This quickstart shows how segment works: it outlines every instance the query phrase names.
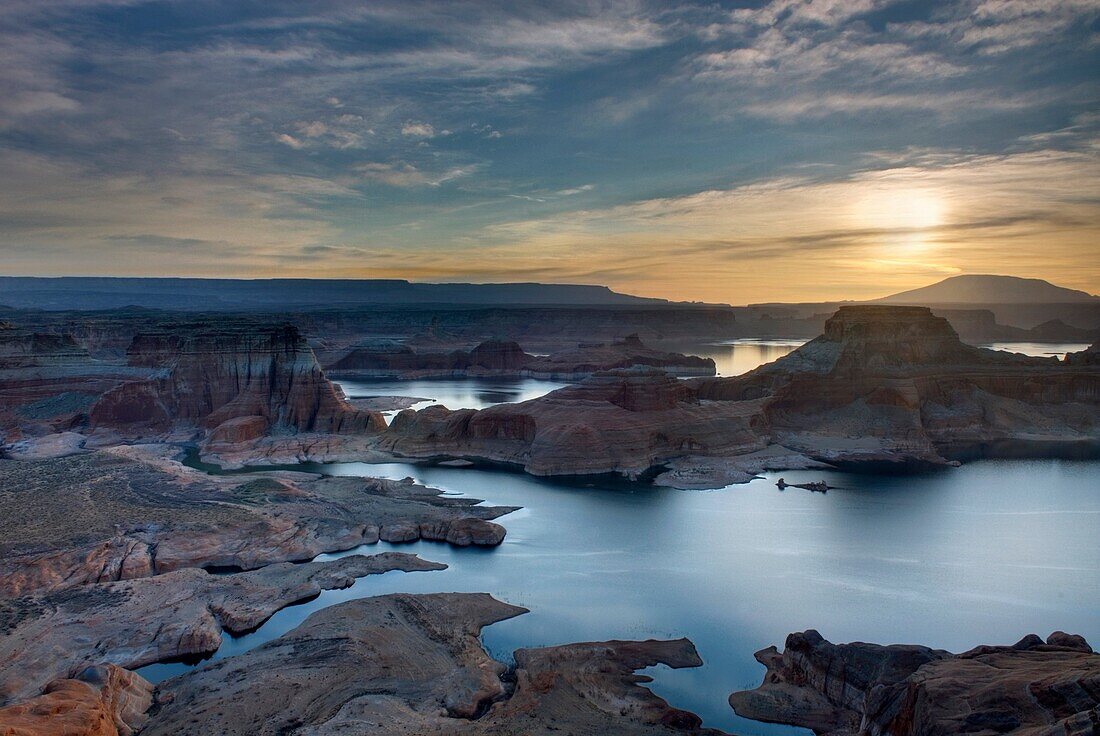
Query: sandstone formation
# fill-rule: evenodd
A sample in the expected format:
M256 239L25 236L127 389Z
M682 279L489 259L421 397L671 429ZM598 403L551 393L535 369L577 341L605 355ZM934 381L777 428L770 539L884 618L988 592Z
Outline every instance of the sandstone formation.
M515 688L510 697L492 706L488 713L466 731L456 731L487 736L567 733L597 736L617 734L646 735L685 733L703 736L721 736L719 731L701 728L700 719L692 713L675 708L640 685L652 680L648 676L635 674L636 670L661 664L676 668L701 666L702 662L690 640L680 639L671 641L615 641L569 644L552 647L518 650L515 654Z
M676 376L714 376L716 371L713 359L657 350L646 346L637 334L631 334L622 340L608 343L583 343L575 348L558 351L532 361L528 368L529 376L556 380L577 380L604 371L642 366L659 369Z
M715 374L715 365L712 359L659 351L645 346L636 333L622 340L609 343L583 343L576 347L541 356L527 354L516 342L495 340L483 342L470 351L459 350L448 353L416 352L408 345L392 344L375 349L356 348L332 364L329 369L332 376L412 378L472 376L519 376L553 380L579 380L599 372L636 366L659 368L675 375L688 376L706 376Z
M609 371L530 401L475 410L450 411L440 406L399 413L378 440L378 448L404 456L438 459L449 457L514 464L540 476L617 472L634 478L670 466L663 479L697 486L700 479L683 470L695 463L708 469L704 476L720 476L723 465L731 479L752 477L753 467L806 467L812 461L851 468L903 470L943 466L957 459L1002 454L1033 456L1100 454L1100 369L1086 361L1036 358L976 348L962 343L947 321L920 307L861 306L841 308L826 324L825 334L777 361L740 377L676 380L663 373L641 370ZM791 466L774 461L789 457Z
M0 369L54 366L64 366L89 360L88 352L75 341L71 335L40 333L18 328L8 323L0 323Z
M1095 452L1100 438L1097 409L1100 404L1100 371L1070 367L1051 358L1032 358L964 345L947 322L920 307L842 307L827 324L825 334L779 360L739 378L700 381L697 386L701 398L735 400L767 396L763 412L773 441L823 461L841 465L880 468L923 467L976 456L1001 453L1047 456L1053 453Z
M514 464L535 475L592 474L614 472L636 477L672 458L687 455L735 455L762 449L767 445L755 424L760 412L758 402L699 402L685 383L660 371L640 369L604 372L536 399L514 404L502 404L482 410L451 410L438 406L400 412L379 440L379 448L403 456L438 458L455 457Z
M497 545L504 539L504 529L490 521L515 509L482 505L475 499L449 497L413 482L358 478L323 478L297 472L213 476L186 467L173 459L174 447L122 447L47 461L0 460L0 565L0 596L11 597L60 590L90 583L139 578L189 567L237 567L248 570L276 562L308 560L318 554L386 540L436 539L454 544Z
M41 694L25 702L0 708L0 736L130 736L138 731L146 721L146 712L152 703L152 685L138 675L114 665L87 667L70 679L60 679L50 682Z
M163 330L135 334L124 359L95 360L69 336L31 333L24 330L0 329L0 429L9 444L69 430L92 436L99 445L154 437L202 441L204 453L238 467L253 460L277 462L341 459L366 451L370 435L386 426L380 413L354 408L324 375L309 345L293 325L226 318L218 322L176 323Z
M1100 340L1085 350L1080 352L1070 353L1065 356L1064 361L1067 365L1084 366L1100 366Z
M459 350L446 353L434 352L417 352L407 345L398 343L373 347L356 347L327 368L333 376L413 378L479 375L520 375L534 356L529 355L515 342L494 340L481 343L471 351Z
M131 669L184 656L212 654L220 646L223 630L237 635L255 629L281 608L317 596L322 590L350 587L358 577L398 570L405 572L439 570L447 566L402 553L385 553L372 556L353 555L329 562L283 563L231 575L215 575L201 569L189 568L147 578L86 585L42 595L0 600L0 705L37 694L46 681L72 676L96 664L111 663Z
M129 365L157 371L151 379L126 383L104 394L88 412L93 428L104 427L134 434L170 431L182 426L207 429L209 450L250 443L269 434L363 434L377 431L385 425L379 414L354 409L324 374L305 340L293 325L223 324L181 325L170 331L136 335L127 353Z
M145 375L145 371L116 363L95 360L68 334L41 333L0 324L0 442L17 442L80 428L86 422L87 412L99 396L125 382Z
M633 676L633 670L663 662L677 668L701 664L690 642L611 642L517 651L513 685L502 680L507 668L487 655L477 638L482 627L523 613L525 609L502 603L485 594L453 594L396 595L355 600L315 612L296 629L243 655L209 663L187 674L159 684L156 710L142 734L154 736L181 732L258 735L288 733L313 736L359 733L443 734L642 734L705 733L694 715L675 710L636 684L649 678Z
M914 736L929 734L1027 734L1031 736L1062 734L1086 736L1100 730L1100 658L1081 637L1055 632L1045 641L1031 634L1013 646L982 646L958 655L921 646L853 643L833 645L813 630L788 636L782 655L773 646L756 653L757 659L768 668L763 684L754 690L734 693L729 701L739 716L804 727L832 736Z

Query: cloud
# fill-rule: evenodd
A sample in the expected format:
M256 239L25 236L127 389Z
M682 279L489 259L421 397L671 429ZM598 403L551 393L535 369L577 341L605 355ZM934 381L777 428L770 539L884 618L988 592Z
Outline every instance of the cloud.
M300 149L304 147L304 142L288 134L276 134L276 140L281 143L295 149Z
M586 210L489 226L480 242L491 244L485 253L464 255L465 268L474 269L480 257L500 269L512 262L519 271L531 264L559 260L574 264L576 276L629 267L633 277L620 270L612 285L643 291L658 272L665 292L718 301L777 298L776 283L800 284L799 300L869 296L911 283L913 274L988 269L1037 274L1062 282L1086 286L1100 278L1100 197L1081 197L1082 192L1100 191L1100 153L1039 150L1005 155L973 155L945 152L922 156L923 162L866 170L838 180L797 177L770 179L722 190L708 190L680 197L654 199L598 210ZM831 287L812 286L826 280Z
M401 129L402 135L406 136L422 138L433 138L436 134L435 128L430 123L416 122L405 122Z
M389 163L368 162L356 165L354 169L364 180L377 182L397 187L437 186L448 181L471 175L477 170L477 165L471 165L455 167L440 172L430 173L422 171L407 162Z
M1083 31L1100 16L1098 0L962 0L938 5L919 19L870 23L869 18L902 4L896 0L773 0L760 7L732 10L723 20L700 29L710 48L696 55L690 66L690 79L710 92L697 98L716 105L728 102L732 95L739 103L724 114L725 118L743 111L786 118L802 113L821 118L822 110L812 104L812 97L822 97L826 114L860 115L869 110L893 111L926 109L940 113L950 110L957 116L968 115L975 106L964 101L977 100L977 109L1035 108L1051 102L1051 98L1074 93L1055 84L1038 89L1030 101L1021 88L1003 89L1002 84L1022 80L1035 61L1023 62L1020 72L1005 74L982 58L1039 45L1086 49L1095 44L1094 34ZM1010 97L1014 104L998 105L997 97Z

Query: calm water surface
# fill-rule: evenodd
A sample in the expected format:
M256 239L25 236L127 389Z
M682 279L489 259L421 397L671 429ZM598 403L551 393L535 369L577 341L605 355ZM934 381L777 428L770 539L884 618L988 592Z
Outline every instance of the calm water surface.
M509 532L504 544L493 550L455 549L438 542L362 547L364 553L398 549L450 564L448 571L370 576L344 591L327 591L314 601L283 610L256 633L225 641L217 657L240 653L291 629L313 611L344 600L390 592L485 591L533 612L485 629L484 640L491 654L507 661L515 648L588 640L688 636L696 645L706 665L694 670L652 669L656 691L676 705L701 714L708 725L750 735L798 732L736 718L725 702L730 691L757 685L764 669L753 660L753 650L782 643L786 633L815 627L832 641L916 642L958 651L983 643L1012 643L1026 633L1062 629L1100 640L1100 462L987 461L924 477L881 477L824 472L784 472L787 481L825 478L838 489L822 494L774 488L775 476L717 491L701 492L603 484L569 485L502 471L389 464L306 465L303 469L341 475L411 476L428 485L524 508L502 519ZM155 679L179 672L184 665L155 665L142 672Z
M1089 348L1089 343L1046 343L1024 342L997 342L993 343L982 344L981 347L1034 356L1063 358L1069 352L1078 352Z
M668 343L662 348L713 359L719 376L734 376L743 374L759 366L782 357L805 343L803 339L789 339L740 338L718 343Z
M389 379L347 380L336 380L350 400L383 396L397 396L421 398L425 400L416 404L412 408L419 409L435 404L441 404L451 409L471 408L480 409L500 403L513 403L535 398L567 385L561 382L526 378L438 378L409 380ZM383 412L390 415L397 412Z

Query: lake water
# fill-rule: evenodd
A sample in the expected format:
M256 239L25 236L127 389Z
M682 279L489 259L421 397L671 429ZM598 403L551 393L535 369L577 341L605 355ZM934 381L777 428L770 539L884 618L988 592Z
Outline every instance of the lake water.
M732 376L741 375L759 366L781 358L807 341L798 339L770 339L742 338L721 343L681 346L675 349L684 352L714 359L718 376ZM1087 348L1089 344L1066 343L1001 342L980 345L988 348L1034 356L1063 358L1067 352L1077 352Z
M923 476L880 476L811 471L781 473L790 483L824 479L835 489L823 494L774 487L778 474L716 491L682 491L606 481L575 485L506 471L404 464L306 464L301 469L328 474L412 478L427 485L523 509L500 519L509 533L498 549L460 549L433 542L370 545L344 554L402 550L450 565L447 571L365 577L347 590L323 592L317 599L282 610L255 633L225 640L215 658L238 654L292 629L312 612L341 601L392 592L483 591L533 612L486 628L482 638L492 655L507 662L516 648L612 638L690 637L706 664L698 669L653 668L654 690L675 705L700 714L707 725L746 735L809 733L737 718L725 701L731 691L757 686L764 671L751 654L760 647L782 644L787 633L814 627L830 640L919 643L960 652L981 643L1013 643L1025 634L1067 630L1100 642L1100 462L1043 461L982 461ZM344 390L433 397L450 406L488 404L496 393L517 397L550 390L533 382L427 381L361 383ZM178 663L142 668L143 675L158 681L188 668Z
M410 407L418 410L434 404L441 404L451 409L473 408L480 409L500 403L513 403L535 398L567 385L561 382L524 378L437 378L405 380L395 379L336 380L350 400L385 396L399 396L425 399ZM397 412L382 412L388 418Z
M798 339L769 339L743 338L719 343L694 345L685 348L681 351L715 360L717 375L725 377L740 375L786 355L807 341Z
M302 468L337 475L411 476L426 485L524 508L499 520L509 529L506 542L494 550L458 549L434 542L363 547L364 554L395 548L451 565L445 572L373 575L342 591L327 591L315 600L283 610L255 633L226 641L216 657L239 653L292 629L313 611L352 598L392 592L486 591L503 600L532 609L529 614L486 628L483 641L494 656L507 661L516 648L587 640L686 636L694 642L706 665L696 670L653 669L655 691L676 705L701 714L708 725L744 734L795 733L799 731L737 719L725 701L731 691L758 685L763 672L751 653L770 644L782 645L786 633L814 627L832 641L916 642L957 651L983 643L1012 643L1030 631L1045 636L1056 629L1080 633L1096 644L1100 633L1100 463L1057 461L985 461L930 475L882 477L816 471L782 473L789 482L824 479L837 488L824 494L775 487L776 475L717 491L681 491L634 485L570 485L503 471L364 463L310 465ZM147 667L142 674L157 679L183 670L184 664Z
M1064 358L1066 353L1083 351L1090 346L1086 343L1047 343L1025 342L997 342L984 344L980 346L992 349L1041 357L1056 357L1060 359Z

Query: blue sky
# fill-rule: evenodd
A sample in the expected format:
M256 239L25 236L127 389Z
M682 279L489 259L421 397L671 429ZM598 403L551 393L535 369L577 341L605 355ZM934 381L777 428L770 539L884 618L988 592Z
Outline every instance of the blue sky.
M21 274L404 277L417 280L589 282L647 295L729 302L871 297L967 271L1037 276L1095 292L1100 290L1100 0L967 0L959 2L800 0L731 3L255 2L5 1L0 9L0 271Z

